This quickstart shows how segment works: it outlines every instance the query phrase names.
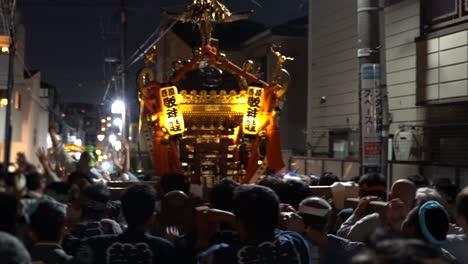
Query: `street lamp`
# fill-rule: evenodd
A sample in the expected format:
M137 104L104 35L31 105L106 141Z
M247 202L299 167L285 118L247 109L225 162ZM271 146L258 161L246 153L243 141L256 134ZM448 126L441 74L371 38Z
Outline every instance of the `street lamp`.
M112 134L110 135L109 136L109 144L110 142L113 146L117 140L117 139L116 135Z
M117 114L121 115L121 124L120 129L123 135L126 136L127 133L126 132L127 127L126 124L126 107L124 101L117 99L119 100L114 101L111 106L111 113L113 114Z
M101 134L99 134L98 136L97 134L97 139L101 142L105 139L105 135Z
M125 114L125 106L124 102L120 100L116 100L111 106L111 113L114 114Z
M122 131L123 125L123 120L120 118L115 118L113 121L114 126L118 127L119 129L119 133L123 132Z

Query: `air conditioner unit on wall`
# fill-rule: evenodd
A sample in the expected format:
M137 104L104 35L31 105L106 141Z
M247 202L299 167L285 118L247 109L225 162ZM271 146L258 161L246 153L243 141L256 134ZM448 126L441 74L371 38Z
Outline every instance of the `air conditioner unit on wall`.
M395 154L395 161L422 161L423 134L422 129L414 127L402 126L394 133L393 142L393 150Z

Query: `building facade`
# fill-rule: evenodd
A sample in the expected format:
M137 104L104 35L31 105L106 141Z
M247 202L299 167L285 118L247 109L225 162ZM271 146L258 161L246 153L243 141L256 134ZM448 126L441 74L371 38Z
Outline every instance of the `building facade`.
M468 67L468 1L464 0L431 1L413 0L401 0L397 1L386 1L381 21L382 65L384 72L383 81L387 83L390 120L389 159L391 163L390 169L394 179L418 173L422 173L430 177L448 177L462 184L467 184L463 175L468 176L468 171L464 167L468 158ZM333 169L340 175L347 177L360 172L354 161L359 160L359 65L357 55L357 1L320 0L309 2L309 76L307 144L310 146L309 155L313 157L324 157L338 163L327 167L320 161L306 161L304 170L315 170L319 172L328 169Z
M37 148L42 147L46 148L49 122L48 102L43 97L43 89L41 86L41 74L37 71L31 71L25 67L25 30L19 19L16 24L17 30L17 39L14 69L14 84L12 106L12 142L11 147L10 162L14 162L16 153L20 152L24 152L26 156L32 163L37 165L39 163L35 154ZM0 89L3 102L8 103L6 96L9 54L5 52L0 55ZM0 159L3 163L4 155L4 150L5 115L6 110L4 103L0 108Z

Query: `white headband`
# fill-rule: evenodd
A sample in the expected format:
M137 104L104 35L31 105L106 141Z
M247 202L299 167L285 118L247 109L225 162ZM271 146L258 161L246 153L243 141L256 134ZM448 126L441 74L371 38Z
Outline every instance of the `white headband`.
M302 205L299 205L299 208L298 213L300 213L317 216L323 217L327 215L329 212L329 210L327 209L322 209L311 207L306 206Z

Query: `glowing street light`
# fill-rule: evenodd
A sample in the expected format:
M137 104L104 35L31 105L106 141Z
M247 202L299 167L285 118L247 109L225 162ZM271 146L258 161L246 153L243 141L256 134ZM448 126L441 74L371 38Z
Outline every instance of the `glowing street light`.
M99 134L98 136L97 134L97 139L101 142L105 139L105 135L101 134Z
M110 142L113 146L117 140L117 139L116 135L112 134L110 135L109 136L109 144Z
M76 139L74 142L74 144L78 146L82 146L82 140L80 139Z
M121 118L115 118L113 121L114 126L121 128L123 124L123 122Z
M124 114L125 112L125 106L124 102L120 100L116 100L111 106L111 113L114 114Z
M111 166L109 162L106 161L102 163L102 166L103 170L108 171L109 170Z
M122 142L120 141L116 141L114 145L114 149L117 151L120 151L122 148Z

